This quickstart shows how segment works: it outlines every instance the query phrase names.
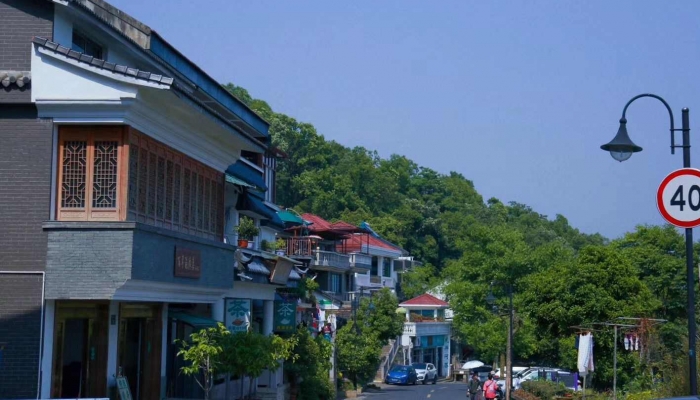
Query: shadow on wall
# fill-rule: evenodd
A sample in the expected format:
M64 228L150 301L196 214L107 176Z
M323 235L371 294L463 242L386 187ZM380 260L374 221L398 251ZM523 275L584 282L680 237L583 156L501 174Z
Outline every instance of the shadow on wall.
M0 276L0 399L21 399L36 398L37 396L40 355L41 308L37 307L13 309L13 303L18 303L17 299L8 301L6 297L8 291L2 285L2 276Z

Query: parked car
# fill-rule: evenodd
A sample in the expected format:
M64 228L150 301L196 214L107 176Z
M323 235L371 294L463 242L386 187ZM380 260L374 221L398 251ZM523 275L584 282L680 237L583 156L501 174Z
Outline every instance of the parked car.
M513 384L515 389L520 389L522 383L531 380L544 379L552 381L557 381L556 376L558 371L563 371L559 368L543 367L531 367L523 371L518 374L514 374L515 376L514 382Z
M417 380L425 384L428 382L432 382L433 384L437 384L437 369L433 364L429 363L414 363L411 365L415 368L417 375Z
M411 384L415 385L417 383L418 379L416 371L413 366L409 366L395 365L391 369L385 378L385 384Z
M507 369L503 368L504 369L498 368L495 373L495 377L499 386L503 390L505 390L506 380L506 373ZM514 378L512 385L515 386L515 380L519 374L529 369L531 367L520 367L512 366Z

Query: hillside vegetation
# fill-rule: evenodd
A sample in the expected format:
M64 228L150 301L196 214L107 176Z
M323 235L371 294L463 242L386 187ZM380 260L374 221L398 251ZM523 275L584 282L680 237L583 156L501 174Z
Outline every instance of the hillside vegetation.
M456 172L441 174L397 154L384 159L375 152L361 147L350 148L324 138L312 125L273 111L265 101L255 99L243 88L228 83L226 88L270 122L273 144L289 155L278 167L277 203L301 212L315 213L329 220L341 219L355 224L366 221L385 238L400 245L426 265L408 273L402 287L406 295L411 296L437 286L447 295L455 313L454 323L459 340L479 358L487 362L497 359L505 349L507 300L503 286L493 286L501 314L495 313L485 300L491 281L513 284L515 295L516 327L514 340L516 365L533 364L576 368L575 330L572 326L607 321L620 317L663 318L669 322L652 328L645 324L639 332L644 341L643 352L619 351L618 385L634 391L652 388L651 374L678 375L685 367L687 357L683 351L686 329L685 311L684 244L682 236L672 227L641 226L617 240L610 241L598 234L584 234L570 225L564 216L547 217L520 203L503 203L494 197L485 201L469 179ZM612 329L595 332L596 369L592 384L601 389L610 387L612 380Z

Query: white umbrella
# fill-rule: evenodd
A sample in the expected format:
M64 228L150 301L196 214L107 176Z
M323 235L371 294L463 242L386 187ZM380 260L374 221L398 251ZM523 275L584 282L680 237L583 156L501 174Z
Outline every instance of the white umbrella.
M467 362L462 365L461 369L464 370L477 368L486 365L482 362L477 360L473 360Z

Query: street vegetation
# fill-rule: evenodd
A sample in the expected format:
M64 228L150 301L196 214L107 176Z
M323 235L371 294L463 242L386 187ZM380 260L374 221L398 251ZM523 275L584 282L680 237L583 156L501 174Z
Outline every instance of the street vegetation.
M506 350L507 296L501 286L494 286L499 312L495 313L485 300L491 282L512 283L514 290L515 327L514 344L516 365L542 365L572 369L576 367L575 327L625 317L665 319L666 323L653 325L642 319L636 332L642 339L642 349L628 352L618 342L618 388L629 393L687 393L687 378L683 374L687 359L687 335L684 245L683 238L675 228L668 226L641 226L613 241L598 234L585 234L571 226L563 215L548 218L524 204L483 198L468 178L456 172L440 173L397 154L382 159L377 152L360 147L349 148L325 138L312 125L275 111L265 102L254 98L243 88L228 83L226 88L269 122L273 144L289 156L280 162L277 173L277 203L300 212L316 213L330 220L340 219L356 224L366 220L383 237L401 246L425 264L404 275L400 290L408 297L433 289L445 293L455 313L454 322L456 338L477 357L487 362L498 360ZM595 371L589 386L600 391L611 389L613 378L613 329L597 325L595 333ZM469 170L469 160L459 160L461 169ZM400 143L400 133L392 132Z

